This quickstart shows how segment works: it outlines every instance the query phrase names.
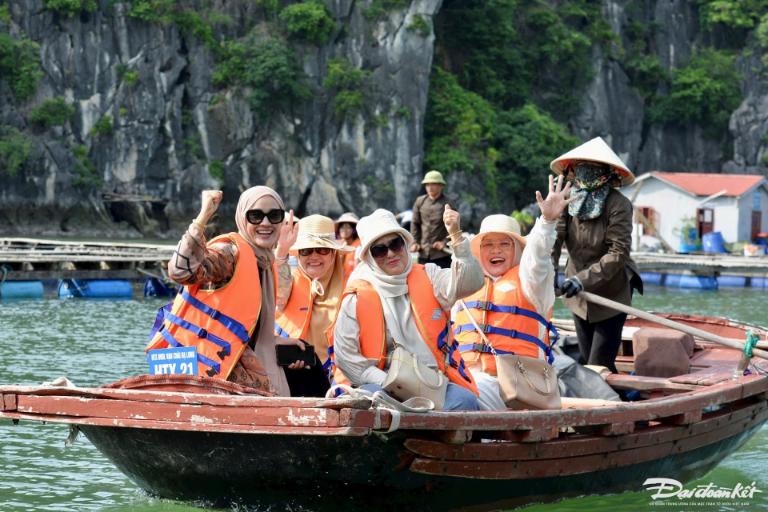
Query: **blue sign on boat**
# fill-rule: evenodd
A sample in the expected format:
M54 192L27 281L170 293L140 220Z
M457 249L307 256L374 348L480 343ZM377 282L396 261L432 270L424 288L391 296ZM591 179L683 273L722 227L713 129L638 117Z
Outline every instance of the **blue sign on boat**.
M147 353L147 361L149 365L149 372L151 375L172 374L198 375L197 351L195 347L175 347L177 348L158 349L152 350Z

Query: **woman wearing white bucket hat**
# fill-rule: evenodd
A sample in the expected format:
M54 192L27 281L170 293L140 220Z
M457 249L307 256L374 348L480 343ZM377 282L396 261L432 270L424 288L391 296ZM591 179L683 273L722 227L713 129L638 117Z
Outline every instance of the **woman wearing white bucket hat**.
M626 314L587 302L577 294L585 290L627 305L631 303L633 288L643 292L639 272L630 255L633 208L629 200L614 188L633 183L634 175L621 160L601 138L597 137L560 156L551 162L550 167L556 174L567 175L574 183L572 195L574 199L558 224L558 238L553 253L554 262L557 267L562 245L566 246L569 258L565 270L566 279L559 288L566 298L565 302L573 314L583 363L605 366L616 372L615 362Z
M514 218L506 215L490 215L482 221L479 233L472 240L472 251L480 263L486 276L484 286L479 291L460 301L453 308L453 331L463 355L478 382L481 408L489 410L507 408L501 397L497 374L495 355L509 353L522 357L551 360L550 344L556 342L556 332L549 321L554 300L554 284L555 272L551 262L551 254L556 238L557 221L566 207L574 199L568 199L570 184L563 185L564 179L560 176L555 184L551 175L549 181L549 192L545 200L538 191L535 197L542 213L527 238L521 236L520 226Z
M433 264L415 264L406 250L413 241L411 234L400 226L391 211L380 209L361 219L357 227L361 242L359 263L349 280L333 332L332 349L337 367L336 380L339 384L345 377L354 385L370 390L381 390L387 381L392 362L388 355L400 349L412 354L416 361L444 375L450 381L441 400L446 410L478 410L477 389L473 379L450 335L448 311L456 299L466 296L480 288L483 282L482 271L470 251L469 243L459 230L459 213L446 207L443 218L454 251L451 269L442 269Z
M336 239L333 219L320 215L310 215L299 220L297 236L290 249L298 254L298 266L292 273L287 261L288 248L283 244L278 244L276 256L279 263L277 300L276 333L282 337L303 340L313 347L315 352L314 364L307 365L302 361L296 361L287 366L286 373L292 396L324 396L329 386L325 363L328 358L326 331L335 320L337 308L345 283L344 266L345 254L351 250Z

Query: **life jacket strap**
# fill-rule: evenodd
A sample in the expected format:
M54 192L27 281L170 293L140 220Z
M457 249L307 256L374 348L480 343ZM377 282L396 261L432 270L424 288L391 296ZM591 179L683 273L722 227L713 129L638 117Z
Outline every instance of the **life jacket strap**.
M231 354L231 344L205 329L198 326L171 313L168 313L165 318L172 323L193 333L199 338L208 340L222 348L217 354L222 360L227 356Z
M551 339L551 344L553 344L559 339L559 334L555 326L538 313L538 312L517 306L498 305L489 301L470 301L466 303L467 308L472 308L484 311L521 315L535 320L541 324L552 334Z
M485 324L479 324L484 334L495 334L508 337L514 339L519 339L536 345L546 353L548 363L551 365L554 359L551 348L543 342L534 336L511 329L505 329ZM476 350L484 353L493 353L490 347L484 344L466 344L460 345L460 352L475 350L477 346L484 347L488 350ZM477 331L472 323L459 326L453 331L455 335L468 331ZM512 354L515 353L501 350L495 350L496 354Z
M181 293L183 299L192 306L209 316L214 320L222 324L228 330L240 339L244 344L249 342L249 335L247 330L241 323L200 301L191 295L186 288Z
M290 337L288 332L281 328L279 324L275 321L275 331L277 335L284 338L288 338Z

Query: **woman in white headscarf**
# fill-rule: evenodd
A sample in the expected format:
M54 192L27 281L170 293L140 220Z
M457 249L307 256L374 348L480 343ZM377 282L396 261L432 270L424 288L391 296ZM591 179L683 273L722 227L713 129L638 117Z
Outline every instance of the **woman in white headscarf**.
M257 186L246 190L240 196L236 211L237 234L246 241L257 261L260 298L252 302L259 305L258 318L250 335L248 346L233 369L228 380L255 387L264 387L267 377L269 388L280 396L288 396L290 391L283 369L277 365L275 352L276 338L274 331L275 311L275 277L273 272L274 250L280 237L289 239L296 236L291 213L290 218L286 219L284 204L279 195L269 187ZM241 255L237 244L229 236L207 243L205 235L206 226L220 205L223 195L221 191L207 190L202 192L202 204L200 213L192 222L180 241L168 266L169 276L174 281L187 287L195 285L215 290L220 289L231 281L235 275ZM278 343L287 344L296 344L298 340L283 338Z
M454 252L451 267L445 270L433 264L420 265L413 262L407 249L414 242L411 234L400 226L391 212L381 209L360 220L357 227L361 242L359 263L349 280L334 329L333 348L337 368L352 384L370 390L380 390L385 382L390 365L389 355L399 346L414 355L419 362L444 373L449 380L444 403L444 410L475 410L479 408L476 384L449 335L449 310L455 301L474 292L484 284L482 270L470 252L469 243L459 230L459 213L446 207L443 218Z

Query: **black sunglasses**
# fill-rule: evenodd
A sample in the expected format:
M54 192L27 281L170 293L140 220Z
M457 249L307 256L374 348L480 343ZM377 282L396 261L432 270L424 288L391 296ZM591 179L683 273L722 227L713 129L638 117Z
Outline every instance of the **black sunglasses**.
M390 241L388 244L379 244L375 245L370 248L370 253L373 258L378 259L384 258L390 250L395 254L401 251L404 247L405 243L402 237L398 236Z
M306 248L298 250L299 255L305 257L310 255L315 252L320 255L325 256L329 254L332 250L331 248L323 247L316 247L314 248Z
M266 217L271 224L278 224L284 221L285 215L285 211L282 209L272 209L267 212L257 209L253 209L246 212L246 218L249 223L257 225L261 223L265 217Z

